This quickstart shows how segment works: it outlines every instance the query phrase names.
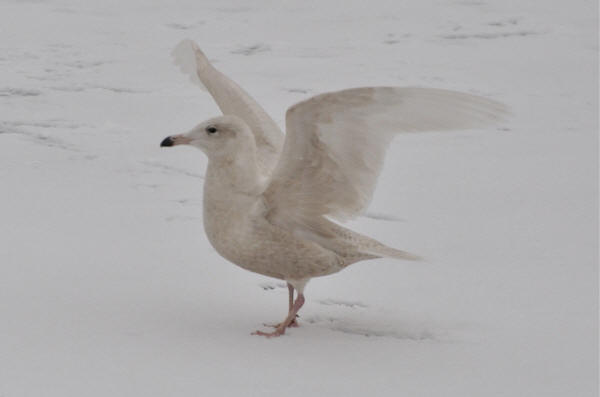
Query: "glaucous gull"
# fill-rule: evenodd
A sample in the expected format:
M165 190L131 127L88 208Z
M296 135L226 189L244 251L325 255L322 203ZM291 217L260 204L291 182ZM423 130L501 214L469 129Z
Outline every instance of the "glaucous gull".
M395 133L409 132L455 130L479 127L501 119L506 110L503 104L478 96L440 89L408 87L363 87L321 94L295 104L286 111L286 138L274 121L246 92L214 67L194 42L184 39L173 52L175 61L185 73L208 90L224 114L201 123L186 133L167 137L160 146L190 145L200 149L209 157L204 187L203 214L205 231L213 247L226 259L247 270L286 281L289 292L289 313L271 332L255 331L255 335L280 336L288 327L297 325L296 316L305 301L304 288L311 278L335 273L358 261L386 257L416 261L417 256L387 246L333 222L348 220L364 211L372 196L387 148Z

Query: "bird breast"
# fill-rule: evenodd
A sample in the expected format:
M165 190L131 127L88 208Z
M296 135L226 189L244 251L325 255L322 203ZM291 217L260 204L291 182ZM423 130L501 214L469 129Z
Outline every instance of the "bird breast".
M219 195L213 196L211 191L205 189L204 202L204 224L206 233L211 244L219 254L231 262L247 270L279 279L300 279L333 273L342 269L345 264L337 254L313 242L305 240L284 229L270 223L264 216L265 210L264 204L260 196L250 196L239 194Z

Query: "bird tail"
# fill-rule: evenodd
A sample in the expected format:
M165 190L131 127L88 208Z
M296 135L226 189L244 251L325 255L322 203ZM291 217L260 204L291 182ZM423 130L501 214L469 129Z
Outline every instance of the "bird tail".
M405 260L418 261L424 259L417 255L404 251L393 248L372 240L376 244L371 244L367 247L361 247L360 251L366 254L374 255L378 257L384 257Z
M353 252L357 252L366 256L365 260L371 258L371 259L383 257L405 260L417 261L423 259L417 255L387 246L372 238L363 235L341 226L327 219L323 218L319 224L321 230L326 230L330 236L337 236L334 238L323 238L318 241L322 246L329 246L330 249L343 252L349 250ZM330 243L335 240L340 246Z

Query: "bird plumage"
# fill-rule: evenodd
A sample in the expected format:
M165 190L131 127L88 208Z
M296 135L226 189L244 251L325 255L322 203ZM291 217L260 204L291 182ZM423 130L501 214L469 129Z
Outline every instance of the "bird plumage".
M337 224L332 220L345 221L362 213L370 201L391 139L398 133L453 130L479 127L501 119L506 112L504 105L482 97L447 90L412 87L367 87L350 89L318 95L290 107L286 114L286 133L285 138L275 123L257 103L239 86L213 67L195 43L187 40L178 45L173 54L177 63L185 73L207 88L225 115L204 122L186 134L170 137L168 146L182 142L201 148L209 158L204 189L204 224L209 241L223 257L245 269L265 275L282 279L298 291L298 304L290 305L290 313L274 334L281 335L294 320L295 314L304 301L303 288L310 278L334 273L355 262L382 257L415 260L417 256L390 247Z

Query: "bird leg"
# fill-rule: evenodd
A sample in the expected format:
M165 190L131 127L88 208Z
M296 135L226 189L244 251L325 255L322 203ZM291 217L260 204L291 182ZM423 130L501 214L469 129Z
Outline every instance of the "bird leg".
M256 331L251 334L256 335L265 336L268 337L279 336L284 334L287 327L294 326L290 324L295 323L297 313L304 303L305 301L304 295L298 291L298 295L295 302L290 305L290 309L288 315L284 321L276 326L274 331L270 332ZM288 284L288 288L290 292L290 304L293 299L293 287Z
M288 316L291 311L292 311L293 307L294 297L294 287L289 283L287 283L289 294L289 307ZM298 327L299 325L296 319L298 316L296 313L293 317L292 321L286 326L289 327ZM277 326L281 325L281 323L274 327L277 328Z
M292 311L294 299L294 287L289 283L287 283L289 294L289 301L288 316L291 311ZM298 327L299 325L296 319L299 315L296 315L288 326L289 327ZM265 323L264 326L275 328L278 328L282 323L273 324L269 324Z

